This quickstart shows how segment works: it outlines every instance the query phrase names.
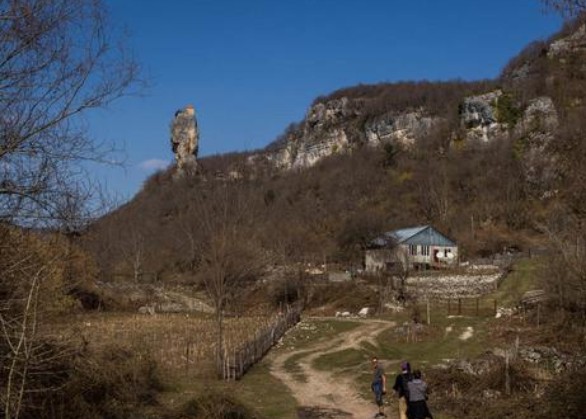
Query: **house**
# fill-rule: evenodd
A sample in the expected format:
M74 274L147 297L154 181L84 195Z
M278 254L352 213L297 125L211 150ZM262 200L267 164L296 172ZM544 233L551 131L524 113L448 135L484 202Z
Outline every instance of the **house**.
M388 270L400 262L404 268L410 269L443 268L458 264L458 247L455 242L429 225L401 229L386 233L372 241L365 254L365 272L373 273Z

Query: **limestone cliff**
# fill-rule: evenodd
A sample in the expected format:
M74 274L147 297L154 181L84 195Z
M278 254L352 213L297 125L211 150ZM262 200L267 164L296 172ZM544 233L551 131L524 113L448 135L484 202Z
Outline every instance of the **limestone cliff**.
M568 27L547 41L540 41L530 45L504 69L499 79L488 81L485 90L468 89L472 94L446 95L445 103L434 102L432 106L420 99L430 92L412 94L417 99L412 102L405 100L405 89L418 88L415 84L393 90L393 84L385 84L347 88L326 97L317 99L307 112L305 118L262 153L275 167L285 170L306 168L314 165L322 159L338 153L350 153L360 147L378 147L389 143L399 149L409 150L431 134L438 133L441 126L447 144L490 144L496 141L507 140L513 145L513 151L522 163L527 181L545 194L556 176L556 161L547 151L559 126L559 116L566 106L582 106L584 99L580 92L567 91L561 101L558 93L560 81L567 79L569 71L586 75L586 24L582 21ZM465 92L468 88L458 85L460 91ZM398 99L394 98L395 93L404 95Z
M176 171L177 175L195 173L197 169L197 159L199 140L199 133L196 120L194 106L188 105L182 110L177 110L171 123L171 145L176 161Z
M379 146L390 143L404 149L408 149L431 133L436 126L445 121L445 117L433 114L424 108L410 109L403 112L387 112L367 117L358 104L345 97L331 101L315 103L308 111L305 119L297 130L288 133L281 146L269 152L268 157L278 168L289 169L310 167L325 157L338 153L350 152L358 147L365 146ZM458 108L459 122L454 128L453 138L463 139L470 142L488 143L501 138L524 137L528 150L540 150L547 141L547 132L551 132L557 125L557 112L551 99L547 97L539 97L529 101L527 106L522 109L517 106L511 98L500 90L495 90L481 95L465 97ZM531 151L532 156L539 153Z
M362 146L380 146L388 142L395 143L407 148L415 143L417 139L429 133L434 126L442 119L429 114L423 108L411 110L404 112L387 112L368 118L361 108L360 102L344 98L315 103L308 111L304 120L297 130L287 134L281 146L274 150L268 152L268 158L278 167L284 169L304 168L312 166L323 158L338 153L345 153Z
M586 52L586 25L582 24L574 32L569 35L553 41L549 46L547 54L549 58L562 57L569 52Z

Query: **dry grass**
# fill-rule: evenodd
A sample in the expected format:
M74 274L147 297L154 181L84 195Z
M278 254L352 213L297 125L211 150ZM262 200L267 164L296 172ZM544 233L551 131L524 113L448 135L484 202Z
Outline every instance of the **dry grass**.
M213 318L181 314L164 314L146 315L123 313L100 313L80 315L52 322L48 333L63 338L67 336L81 336L91 349L97 350L113 345L128 346L149 354L157 363L162 373L170 378L179 376L204 377L214 374L213 363L216 346L216 324ZM242 317L225 319L225 343L228 348L237 346L241 343L254 337L256 332L269 324L273 319L269 317Z

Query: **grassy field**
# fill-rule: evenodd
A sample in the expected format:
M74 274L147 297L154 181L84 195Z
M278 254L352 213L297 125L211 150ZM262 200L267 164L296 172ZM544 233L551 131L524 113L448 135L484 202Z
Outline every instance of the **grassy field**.
M98 350L110 346L124 346L145 351L156 361L160 369L165 372L164 377L171 382L182 378L195 379L215 376L213 364L217 338L217 325L212 317L203 315L167 314L145 315L129 313L97 313L73 316L50 323L46 333L57 333L62 336L69 334L81 336L90 349ZM273 319L264 317L227 318L224 323L225 331L225 346L234 347L247 340L259 330L269 324Z
M296 410L297 408L296 401L290 393L288 388L270 374L269 369L269 362L263 360L249 371L242 380L234 385L238 395L238 399L246 405L252 406L261 414L268 418L293 418L297 417Z
M476 357L492 347L490 331L494 324L494 309L491 301L479 315L448 316L444 305L432 305L430 313L431 324L412 328L413 311L409 309L397 314L390 314L384 317L395 322L396 326L379 335L374 344L364 343L357 348L331 352L315 358L312 366L317 369L324 370L351 377L365 399L371 398L368 384L371 378L369 363L371 355L377 354L385 367L391 386L401 360L408 359L415 368L422 369L424 373L430 367L455 358L470 359ZM251 370L238 385L242 386L239 397L245 404L257 406L267 417L294 417L295 401L285 388L279 386L270 375L266 359ZM359 325L352 321L306 319L295 329L289 333L276 351L303 351L292 356L286 363L286 368L293 373L299 372L298 363L305 357L316 353L310 349L315 344L331 339L338 334L351 330ZM519 261L497 291L485 297L487 301L497 300L499 306L514 306L525 291L537 287L536 275L539 271L539 259L530 259ZM439 411L434 411L434 417L441 419L455 419ZM420 317L425 322L427 315L425 306L419 306ZM433 396L429 405L434 408ZM305 379L300 375L299 380Z
M431 305L430 317L431 325L422 325L414 330L411 323L413 311L409 309L397 314L389 314L384 318L396 322L396 326L379 335L374 344L364 343L358 348L332 352L316 358L312 366L317 369L329 371L351 377L365 398L370 399L371 395L368 387L371 377L369 362L371 356L376 353L382 361L392 386L392 381L399 368L400 360L408 359L414 367L424 370L451 359L471 359L481 354L492 347L490 332L495 322L493 300L496 299L499 307L515 306L524 292L538 287L537 275L541 264L540 259L526 259L517 263L509 275L495 292L486 296L480 307L480 316L471 315L449 316L445 305ZM298 370L297 363L305 357L315 353L309 348L315 344L356 327L356 323L351 321L323 320L305 320L301 326L289 333L278 351L289 351L307 348L308 350L292 356L287 362L287 368L294 373ZM246 388L259 386L270 379L268 368L262 362L246 376L241 384ZM280 406L291 406L290 396L285 389L280 389L277 396L273 395L268 399L265 412L276 412ZM257 391L250 389L250 393L242 394L247 403L252 402ZM420 318L425 322L427 315L425 305L420 305L419 310ZM434 410L434 417L442 419L454 419L444 413ZM433 410L433 396L429 403ZM272 417L296 417L284 415ZM469 313L476 313L473 308Z
M503 282L497 291L490 296L496 298L500 306L507 307L512 307L518 304L523 294L527 291L540 288L539 279L539 274L543 260L539 258L532 258L528 259L522 259L513 266L513 270Z
M53 325L61 333L80 333L91 346L102 347L113 344L125 344L147 349L160 366L165 387L160 398L162 403L171 409L179 409L192 399L207 392L226 394L267 418L295 418L297 408L295 399L286 386L270 374L270 356L257 364L238 382L224 382L214 379L210 361L213 357L215 326L212 319L206 316L110 314L101 313L74 317ZM312 368L350 377L367 401L371 398L369 386L371 375L369 360L374 353L381 359L391 385L401 360L409 360L415 368L425 371L432 366L457 358L474 358L492 347L490 331L494 321L493 309L480 310L481 315L448 316L445 305L430 305L430 323L413 326L414 309L407 308L403 312L385 315L385 320L395 321L395 326L388 328L370 343L364 342L355 348L329 352L314 359ZM306 380L297 364L306 357L316 353L315 346L327 343L339 335L359 327L361 323L352 320L308 318L292 329L272 351L276 355L286 353L292 354L283 366L300 382ZM539 259L530 259L519 262L497 291L485 298L498 300L498 306L514 306L525 291L537 287L536 275L539 271ZM233 342L246 339L256 329L267 323L267 319L256 318L227 319L226 328L228 339ZM425 305L419 305L419 318L425 323L427 316ZM437 419L452 419L439 412L434 412ZM433 409L433 396L430 402Z

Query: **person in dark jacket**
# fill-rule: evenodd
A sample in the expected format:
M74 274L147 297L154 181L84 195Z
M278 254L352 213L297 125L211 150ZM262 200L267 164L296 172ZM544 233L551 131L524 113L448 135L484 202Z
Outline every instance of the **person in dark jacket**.
M408 404L407 415L408 419L434 419L428 408L426 401L428 396L428 388L426 383L422 379L422 373L418 370L414 370L412 379L407 383L408 391Z
M399 419L407 419L407 412L408 390L408 383L412 378L410 365L408 361L402 361L401 364L401 372L398 376L397 374L393 388L395 393L398 398Z

